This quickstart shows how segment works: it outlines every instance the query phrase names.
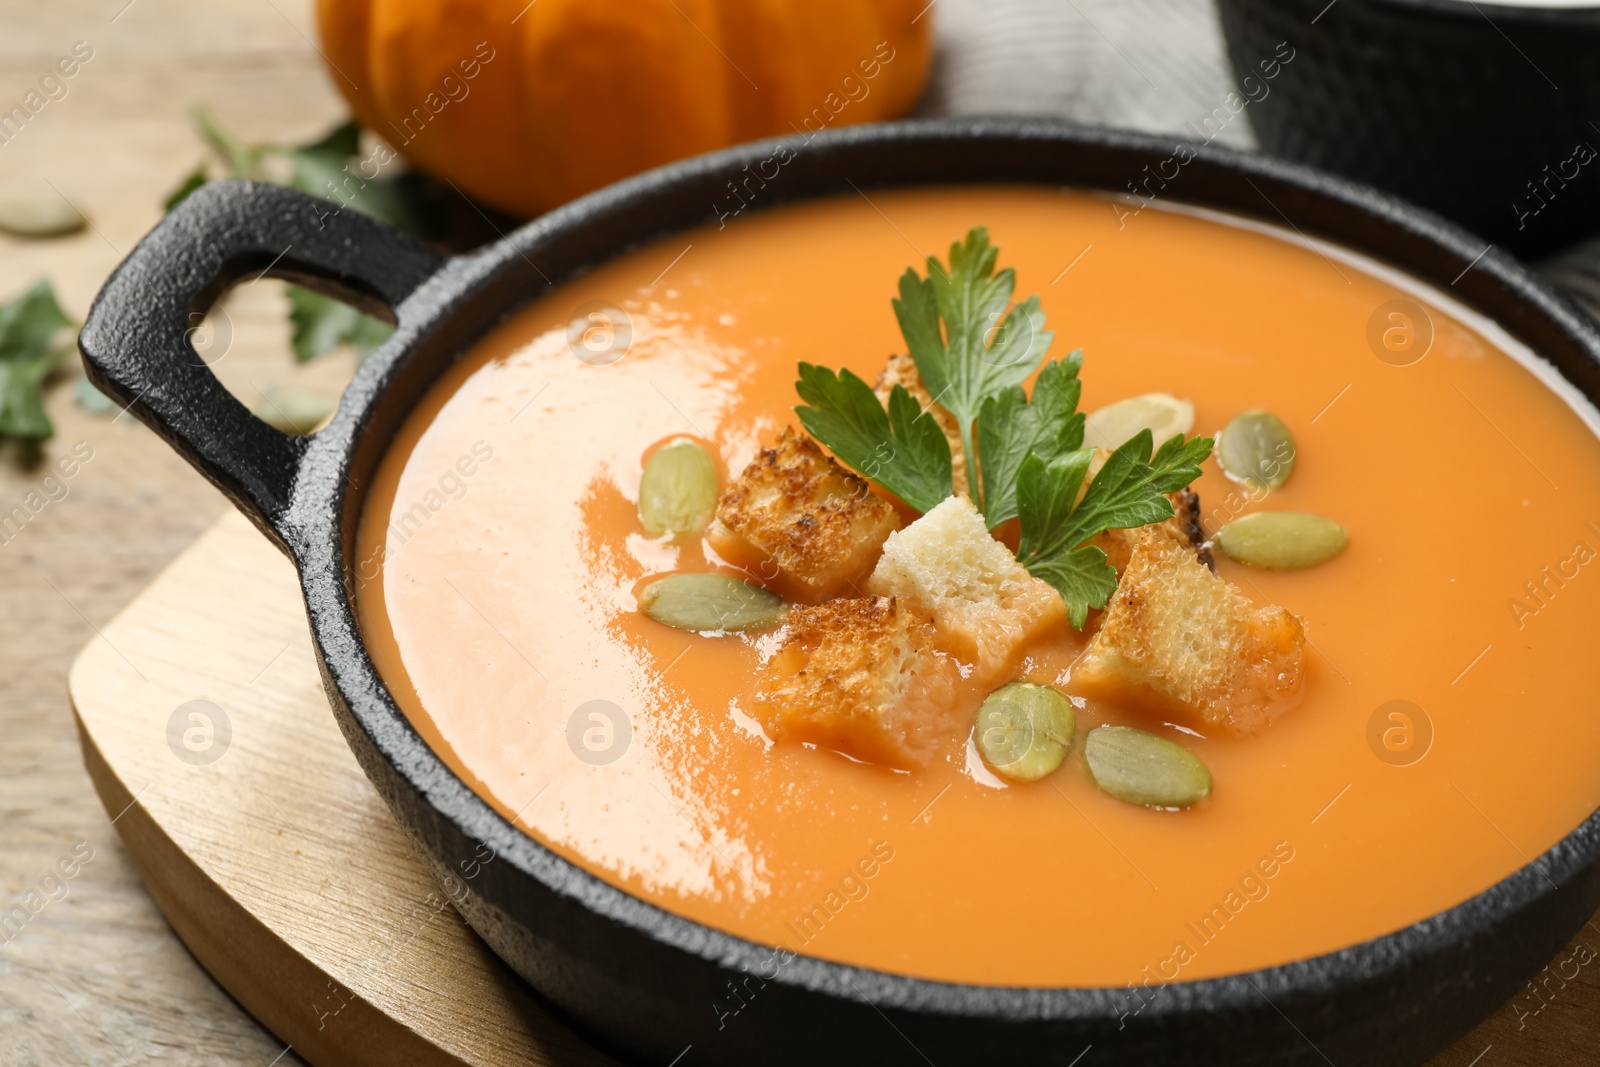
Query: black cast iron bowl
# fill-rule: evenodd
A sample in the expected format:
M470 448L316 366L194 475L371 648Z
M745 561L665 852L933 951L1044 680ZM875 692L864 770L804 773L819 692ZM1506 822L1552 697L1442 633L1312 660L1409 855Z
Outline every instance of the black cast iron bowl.
M1600 906L1600 812L1541 857L1470 901L1391 935L1323 956L1247 974L1158 987L1034 989L938 983L802 957L776 963L771 950L658 909L594 877L515 828L460 781L407 723L364 650L353 603L353 538L365 486L397 426L424 390L489 328L552 286L643 242L714 220L730 179L774 155L772 142L685 161L614 186L555 211L480 252L446 261L372 220L273 186L232 181L202 187L159 224L105 283L79 339L91 381L138 415L220 488L297 564L325 685L338 721L360 764L467 920L500 956L597 1040L645 1063L716 1064L910 1063L1253 1064L1416 1064L1466 1031L1537 971ZM1291 226L1368 253L1451 291L1542 353L1590 398L1600 397L1600 336L1577 311L1513 260L1438 218L1363 186L1267 158L1201 149L1162 195ZM753 207L886 187L975 182L1027 182L1114 190L1176 154L1171 140L1019 119L867 126L788 143L794 156L760 193ZM186 340L186 332L232 282L264 271L393 317L397 332L358 372L330 425L310 437L288 437L255 418L223 388ZM748 1006L728 1017L733 982Z
M1461 0L1219 0L1219 12L1241 97L1254 97L1246 112L1264 150L1375 185L1443 214L1524 257L1543 256L1600 230L1600 31L1600 2L1577 7L1541 8ZM1281 42L1295 53L1272 80L1264 82L1262 62L1276 62ZM1573 153L1579 144L1598 154L1584 163Z

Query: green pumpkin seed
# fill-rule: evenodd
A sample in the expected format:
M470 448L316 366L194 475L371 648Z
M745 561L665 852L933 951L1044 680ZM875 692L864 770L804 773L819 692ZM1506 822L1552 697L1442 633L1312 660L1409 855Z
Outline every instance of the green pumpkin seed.
M82 230L88 221L71 203L58 196L46 196L37 198L0 200L0 230L19 236L40 238L66 235Z
M1236 416L1223 430L1217 443L1217 460L1226 475L1234 481L1252 487L1275 489L1286 483L1294 469L1296 454L1294 440L1287 426L1273 414L1263 410L1251 410Z
M696 533L705 528L714 514L720 490L720 481L715 461L700 444L686 437L675 439L654 452L644 467L640 485L638 510L641 523L649 535Z
M1199 803L1211 793L1212 779L1205 765L1194 755L1172 741L1144 731L1127 727L1104 726L1093 730L1087 736L1084 751L1090 774L1098 787L1111 796L1130 803L1160 808L1184 808Z
M1192 403L1164 393L1152 393L1126 399L1101 408L1086 417L1084 443L1088 447L1101 447L1114 450L1145 429L1152 430L1153 446L1158 447L1173 436L1188 433L1194 425L1194 408Z
M770 626L782 618L786 606L781 598L757 585L724 574L708 573L683 573L663 577L643 589L638 598L640 611L648 617L667 626L686 631L745 631Z
M1240 517L1222 527L1214 537L1213 544L1229 558L1253 567L1277 570L1292 570L1310 567L1329 561L1340 554L1348 544L1348 534L1341 525L1331 520L1307 513L1283 512L1259 512Z
M1024 682L1013 682L991 693L979 707L976 726L976 744L985 761L999 774L1014 781L1030 783L1053 773L1061 764L1074 738L1075 718L1073 708L1063 695L1051 687Z

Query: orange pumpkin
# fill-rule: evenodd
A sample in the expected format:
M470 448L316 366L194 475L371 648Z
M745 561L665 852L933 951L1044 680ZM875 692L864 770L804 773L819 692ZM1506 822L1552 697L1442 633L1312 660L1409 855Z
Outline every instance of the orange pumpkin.
M820 129L896 117L911 107L926 80L932 50L924 0L317 0L317 19L330 74L357 117L415 164L491 205L528 217L646 168L742 141L784 133L803 138ZM382 155L362 165L368 178L381 169Z

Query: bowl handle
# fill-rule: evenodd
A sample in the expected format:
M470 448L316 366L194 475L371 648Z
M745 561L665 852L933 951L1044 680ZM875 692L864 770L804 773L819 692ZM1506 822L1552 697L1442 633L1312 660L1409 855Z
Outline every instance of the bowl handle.
M233 180L205 184L176 206L113 272L96 298L78 339L89 380L156 432L211 481L279 545L289 550L292 534L284 520L309 438L286 434L259 419L225 389L191 343L190 334L218 298L242 278L266 275L282 278L344 301L394 323L406 298L443 265L443 259L400 232L337 203L265 183Z

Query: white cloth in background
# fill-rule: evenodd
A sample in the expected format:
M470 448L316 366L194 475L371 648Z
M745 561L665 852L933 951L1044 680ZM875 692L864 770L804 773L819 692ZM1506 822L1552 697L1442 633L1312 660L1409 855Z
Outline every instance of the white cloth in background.
M1080 122L1204 138L1203 120L1235 89L1215 8L1209 0L934 0L923 16L933 18L938 48L933 80L917 112L928 117L1012 113L1055 115ZM1255 148L1247 110L1218 133L1214 142L1238 148Z

